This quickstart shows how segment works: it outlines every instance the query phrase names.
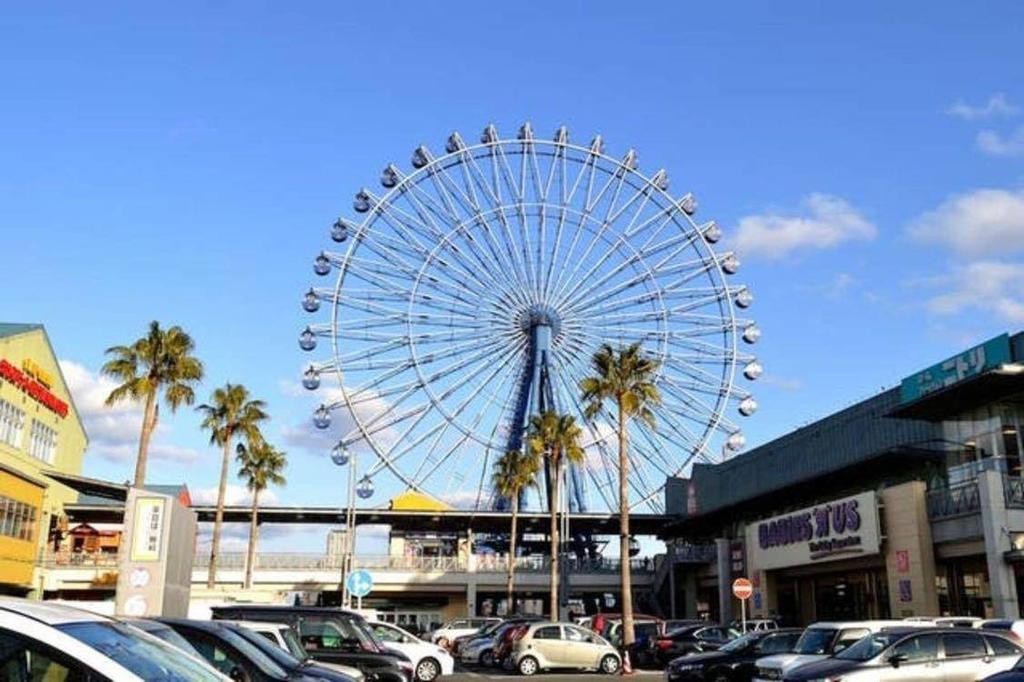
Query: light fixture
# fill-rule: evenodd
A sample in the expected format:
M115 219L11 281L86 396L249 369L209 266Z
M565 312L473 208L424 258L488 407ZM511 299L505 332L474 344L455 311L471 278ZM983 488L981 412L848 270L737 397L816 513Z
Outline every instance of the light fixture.
M399 181L399 176L397 168L390 163L382 172L380 180L382 186L389 189L395 187Z
M314 413L313 420L314 426L318 429L322 430L327 429L330 425L331 420L330 416L330 412L326 406L322 404L318 407Z
M365 213L369 211L371 207L371 195L364 189L356 193L353 203L353 207L356 212Z
M333 463L339 466L345 466L350 460L350 454L348 450L347 445L340 441L332 448L331 457Z
M317 344L316 337L311 328L307 326L299 335L299 345L302 350L307 351L311 351L315 349Z
M348 224L343 219L339 218L332 226L331 231L331 237L333 241L340 243L346 241L348 234Z
M741 401L738 407L739 413L743 416L748 417L752 415L756 412L758 405L756 401L752 396L748 396Z
M325 253L321 252L314 261L314 273L319 276L324 276L330 273L331 268L331 264Z
M320 302L318 297L311 287L303 297L302 306L305 311L312 313L318 311L320 307Z
M374 493L374 485L372 481L369 477L363 477L356 487L356 493L359 498L364 499L370 498Z
M312 364L303 373L302 383L303 387L308 390L315 390L319 388L321 382L319 373Z

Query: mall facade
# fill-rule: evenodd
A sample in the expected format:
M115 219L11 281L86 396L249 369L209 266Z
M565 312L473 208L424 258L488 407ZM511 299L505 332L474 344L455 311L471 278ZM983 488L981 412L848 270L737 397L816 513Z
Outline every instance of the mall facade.
M45 567L40 560L49 544L58 541L65 526L64 505L76 501L77 492L49 478L47 474L56 471L76 474L81 471L87 438L47 334L41 325L0 323L0 594L20 596L40 592L44 579Z
M904 378L899 385L723 463L695 465L689 478L670 478L666 491L667 512L677 516L664 535L668 545L667 601L677 616L738 617L740 604L730 595L734 578L749 577L755 587L747 611L755 617L775 617L794 625L820 620L901 617L943 614L1017 618L1024 609L1024 481L1022 467L1024 415L1024 333L1001 335Z

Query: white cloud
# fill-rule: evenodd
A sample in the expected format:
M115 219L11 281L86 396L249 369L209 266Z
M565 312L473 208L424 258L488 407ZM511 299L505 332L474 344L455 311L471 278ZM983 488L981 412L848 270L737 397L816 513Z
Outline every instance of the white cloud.
M1015 263L991 261L977 261L960 266L956 266L950 274L933 278L926 283L945 290L927 300L928 310L939 315L952 315L969 311L982 311L1002 320L1013 323L1024 323L1024 263Z
M251 504L252 498L251 492L243 485L230 483L226 486L225 495L225 506L246 506ZM193 504L199 506L211 506L216 504L218 493L218 485L190 490ZM273 489L268 488L260 493L260 506L277 504L278 499Z
M142 420L142 406L131 402L123 402L108 408L103 402L117 384L108 377L92 372L78 363L61 359L60 366L90 440L88 453L115 462L131 462L136 458ZM158 425L149 449L149 459L186 463L192 463L199 459L200 454L191 448L181 447L168 442L171 429L162 420Z
M979 132L976 139L977 146L983 152L992 156L1011 157L1024 156L1024 126L1019 126L1016 130L1005 137L996 131L988 129Z
M309 396L308 416L301 421L283 426L281 432L282 441L289 447L303 450L318 455L327 455L341 438L351 434L357 426L352 414L344 405L341 388L336 385L330 387L328 378L317 391L308 391L299 384L282 382L281 389L285 394L294 397ZM370 395L357 405L355 411L361 421L366 424L387 410L390 405L385 399ZM331 411L331 425L326 429L317 429L312 422L313 412L319 404L330 404L341 403L341 407ZM375 440L385 448L397 441L398 433L394 428L388 427L374 433ZM350 446L364 452L370 452L370 446L364 441L358 441ZM395 413L382 417L379 423L386 423Z
M801 201L802 211L797 214L785 214L772 212L740 218L734 244L740 255L778 259L801 250L832 248L849 241L864 241L873 239L877 232L877 228L843 198L816 192Z
M984 119L999 116L1013 116L1020 110L1009 103L1004 93L998 92L990 96L986 103L979 105L969 105L960 99L947 110L948 115L970 121Z
M909 233L921 241L943 244L961 255L972 256L1007 253L1024 250L1024 190L1013 191L997 189L980 189L968 193L952 196L935 209L924 214L910 224Z

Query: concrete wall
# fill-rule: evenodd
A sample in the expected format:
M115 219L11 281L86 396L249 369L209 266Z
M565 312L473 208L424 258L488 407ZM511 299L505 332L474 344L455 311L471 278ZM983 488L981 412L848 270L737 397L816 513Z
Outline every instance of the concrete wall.
M886 541L884 548L891 615L895 618L914 616L938 615L938 602L935 584L935 561L930 521L927 516L926 485L920 481L914 481L884 489L880 495L884 510Z

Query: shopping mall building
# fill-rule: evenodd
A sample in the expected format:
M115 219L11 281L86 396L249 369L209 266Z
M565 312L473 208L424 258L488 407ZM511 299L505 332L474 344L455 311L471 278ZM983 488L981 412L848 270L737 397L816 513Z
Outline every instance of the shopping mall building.
M39 559L50 541L59 538L65 504L77 500L77 493L49 478L44 472L58 471L74 474L80 473L87 439L47 334L41 325L0 323L0 594L24 595L40 591L45 571Z
M777 616L792 624L832 619L899 617L942 614L1018 617L1024 597L1024 492L1021 429L1024 424L1024 333L1000 336L904 378L899 385L719 465L696 465L688 479L670 479L666 494L667 511L678 516L665 534L669 545L668 598L677 615L740 613L729 586L736 577L748 576L754 585L749 612L756 616Z

